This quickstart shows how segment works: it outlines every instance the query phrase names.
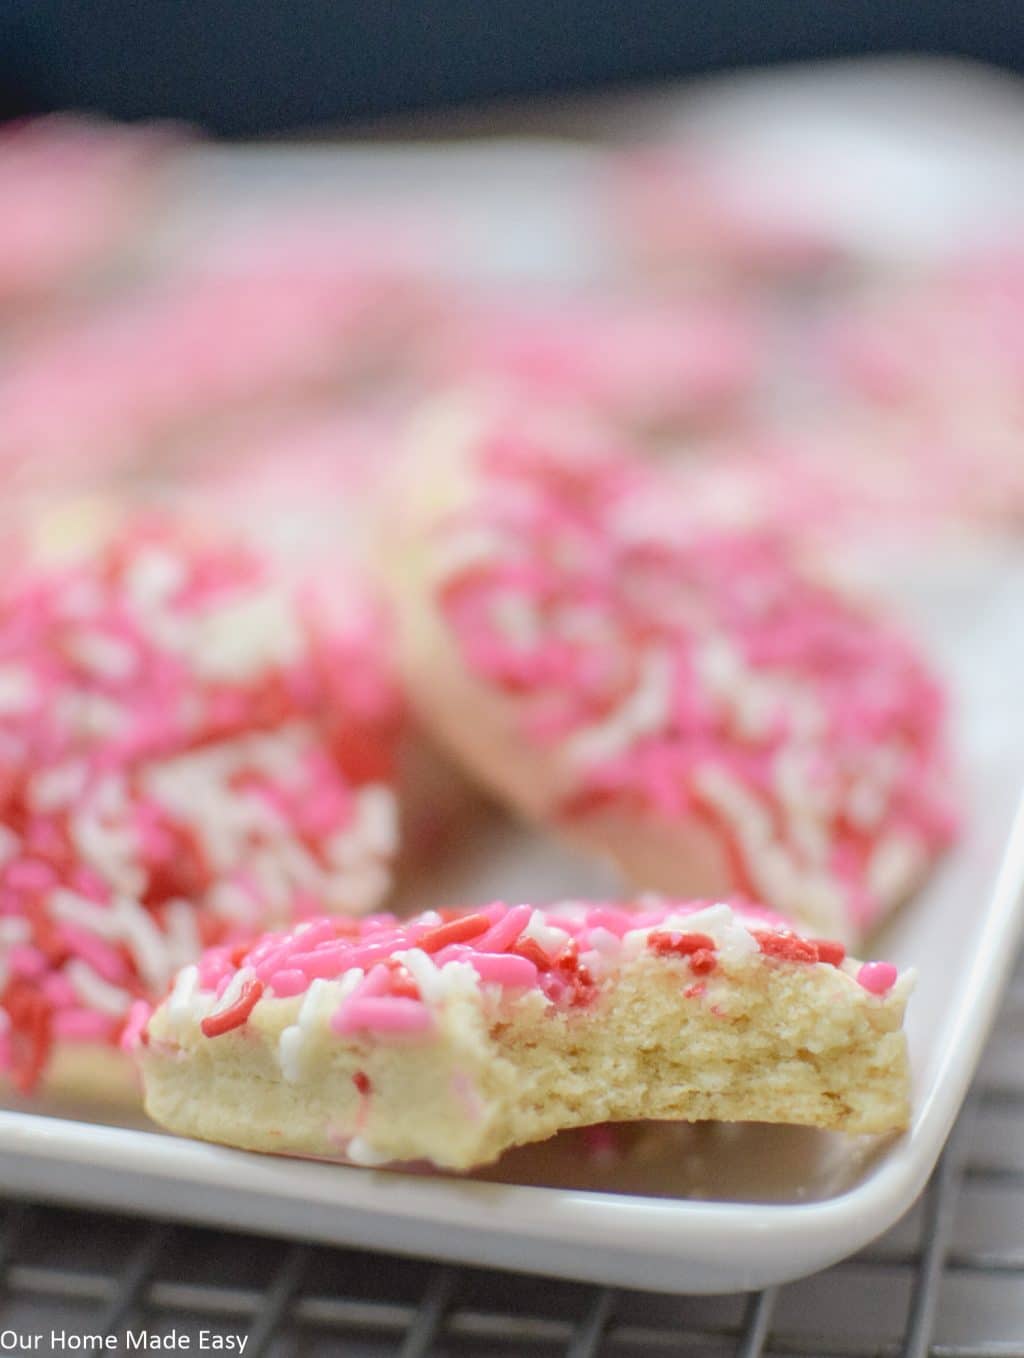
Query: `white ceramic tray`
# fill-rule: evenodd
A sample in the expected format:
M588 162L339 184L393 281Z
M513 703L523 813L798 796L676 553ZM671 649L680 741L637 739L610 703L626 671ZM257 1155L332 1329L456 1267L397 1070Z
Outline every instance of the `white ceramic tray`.
M619 1149L598 1154L573 1135L507 1156L494 1171L469 1179L368 1170L256 1156L172 1138L140 1126L96 1125L85 1110L0 1110L0 1187L12 1193L68 1200L332 1242L351 1243L640 1287L691 1292L743 1290L790 1279L826 1266L880 1234L909 1207L929 1175L959 1108L1011 968L1024 917L1024 809L1015 811L1024 759L1018 697L1024 672L1024 561L1017 556L961 563L908 592L903 605L917 616L953 683L969 801L969 832L924 894L900 915L873 951L920 970L907 1022L915 1077L915 1114L910 1133L893 1141L851 1140L795 1129L646 1126L622 1131ZM480 836L461 881L433 882L435 897L548 896L603 887L591 869L538 840L496 825Z
M921 973L907 1019L915 1082L915 1114L909 1134L888 1142L856 1141L789 1128L640 1127L623 1131L618 1149L597 1153L574 1135L509 1155L494 1171L471 1179L359 1169L251 1155L172 1138L142 1126L99 1124L85 1110L0 1108L0 1190L329 1242L348 1243L644 1288L684 1292L740 1291L809 1274L856 1250L896 1221L920 1192L940 1152L971 1078L1012 964L1024 917L1024 810L1017 811L1024 770L1024 731L1019 696L1024 675L1024 565L1019 554L987 551L948 556L939 568L903 576L897 597L952 678L969 811L969 832L922 895L871 949ZM439 896L546 898L601 887L589 868L540 841L498 825L480 837L462 881L432 884ZM568 154L505 150L486 157L492 186L506 185L512 163L557 194ZM455 165L452 193L471 182L476 202L482 193L480 153L396 152L403 182L410 161L430 173ZM288 177L288 155L275 152L277 167ZM509 206L495 188L498 218Z
M976 611L972 631L958 625L947 634L950 647L971 660L959 673L972 822L966 841L876 948L888 958L918 965L920 978L907 1019L915 1077L915 1116L909 1134L881 1144L783 1128L641 1128L625 1131L619 1151L596 1155L573 1136L507 1156L495 1172L472 1179L359 1169L258 1156L185 1141L135 1127L111 1126L14 1110L0 1111L0 1188L19 1194L56 1198L325 1241L350 1243L639 1287L690 1292L743 1290L790 1279L829 1265L879 1235L911 1205L936 1161L971 1077L1011 967L1021 929L1024 879L1024 811L1013 812L1024 759L1021 738L1006 738L1023 668L1005 643L1024 594L1024 570ZM493 842L480 844L476 889L485 897L500 884L507 895L582 886L589 872L549 847L495 829Z

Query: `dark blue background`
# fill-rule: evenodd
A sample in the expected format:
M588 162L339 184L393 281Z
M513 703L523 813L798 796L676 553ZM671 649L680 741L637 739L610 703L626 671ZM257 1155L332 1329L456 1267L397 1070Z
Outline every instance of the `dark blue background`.
M505 96L631 83L726 67L841 54L913 51L959 53L1018 68L1024 61L1024 4L975 4L967 0L825 0L816 4L760 0L708 0L700 5L678 0L433 0L366 0L357 4L338 0L65 0L0 0L0 112L8 115L64 107L98 109L120 117L168 116L190 120L215 133L244 136Z

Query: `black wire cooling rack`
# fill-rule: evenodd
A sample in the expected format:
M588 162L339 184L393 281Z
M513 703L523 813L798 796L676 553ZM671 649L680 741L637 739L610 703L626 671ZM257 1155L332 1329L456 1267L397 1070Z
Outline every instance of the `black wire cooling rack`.
M900 1224L867 1250L817 1277L756 1294L715 1297L671 1297L435 1263L32 1204L7 1204L0 1225L0 1354L38 1334L37 1354L62 1353L59 1336L119 1336L117 1352L126 1352L127 1330L177 1340L175 1351L216 1352L215 1341L246 1336L245 1358L426 1358L631 1358L662 1354L734 1358L1024 1358L1024 973L1019 973L956 1132L923 1198Z

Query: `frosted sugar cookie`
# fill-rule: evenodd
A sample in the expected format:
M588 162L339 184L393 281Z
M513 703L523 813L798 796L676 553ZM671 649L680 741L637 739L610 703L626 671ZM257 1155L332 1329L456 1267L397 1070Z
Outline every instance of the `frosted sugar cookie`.
M58 115L9 123L0 128L0 199L4 206L0 228L0 309L21 308L58 294L104 264L129 233L174 139L161 128L131 128L75 117Z
M736 418L750 399L759 375L758 329L752 316L735 304L695 300L673 304L610 296L599 298L558 296L541 300L498 299L462 307L441 331L435 363L446 385L484 385L529 401L568 405L625 430L656 435L689 430Z
M341 233L333 241L326 224L316 232L283 232L281 239L238 240L230 261L216 252L143 288L97 305L73 318L37 328L0 366L0 464L33 487L78 485L153 460L235 417L271 412L320 395L349 391L398 359L401 336L423 319L427 288L406 260L351 244Z
M400 713L372 611L334 599L322 609L315 595L280 586L259 554L164 521L123 524L94 549L63 564L30 561L6 573L0 596L0 1070L25 1091L59 1070L61 1087L90 1082L91 1062L115 1049L133 1002L161 994L174 970L210 943L325 910L363 912L381 904L396 848L394 766Z
M424 721L479 778L520 810L618 863L633 883L677 895L718 895L737 889L828 935L849 938L864 933L917 885L953 833L941 689L909 641L868 606L823 583L785 539L695 522L683 481L621 454L586 430L506 412L484 412L456 402L423 421L406 475L387 568L396 605L406 683Z
M609 158L604 188L608 214L618 246L629 260L644 270L692 284L745 285L753 280L780 281L818 277L844 253L813 206L814 200L800 201L798 168L791 164L771 172L763 166L757 173L726 156L713 157L706 149L688 145L653 145L628 149Z
M168 997L150 1018L141 1008L127 1037L142 1068L148 1113L169 1130L250 1149L350 1159L363 1165L426 1159L444 1168L465 1169L492 1161L505 1149L569 1127L637 1119L786 1122L866 1134L898 1131L908 1122L908 1079L902 1016L911 980L888 964L851 962L840 943L808 940L754 907L650 899L624 907L572 902L542 907L496 904L477 910L432 912L401 923L387 916L355 921L320 919L238 949L214 948L179 974Z

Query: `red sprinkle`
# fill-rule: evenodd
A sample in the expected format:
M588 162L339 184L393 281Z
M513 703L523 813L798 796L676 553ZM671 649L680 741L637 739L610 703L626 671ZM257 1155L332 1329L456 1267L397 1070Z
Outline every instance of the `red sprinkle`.
M667 932L655 931L648 935L647 946L658 955L672 955L689 956L702 951L714 953L716 944L711 937L702 933L685 933L678 935Z
M761 933L758 940L761 952L781 960L806 963L816 963L819 959L818 947L814 943L788 932L781 931L777 933Z
M572 939L554 963L554 970L561 974L572 990L570 1002L573 1006L582 1006L589 1002L596 990L596 985L588 968L580 962L578 946Z
M437 952L449 945L468 941L489 929L492 923L489 917L481 913L461 917L439 926L425 934L417 941L416 946L429 954Z
M839 942L827 940L812 940L817 952L819 962L826 963L836 967L840 966L846 955L845 947Z
M390 974L389 995L417 1000L421 999L421 994L419 988L411 974L403 964L399 963L393 958L389 958L385 964Z
M246 981L243 985L238 999L225 1009L209 1015L201 1021L200 1028L205 1037L212 1038L226 1033L244 1024L263 993L264 986L262 982L254 978Z
M690 967L695 974L701 975L708 974L717 968L717 959L713 951L702 948L692 954L690 958Z
M9 981L0 1000L9 1017L12 1027L12 1064L10 1075L13 1084L23 1094L31 1093L36 1085L48 1059L52 1039L50 1006L33 982L15 979Z
M543 972L551 969L551 959L534 938L520 938L510 951L531 961L537 966L538 970Z
M372 1090L371 1082L367 1074L362 1071L357 1071L352 1077L352 1081L355 1087L361 1096L365 1097L369 1096Z

